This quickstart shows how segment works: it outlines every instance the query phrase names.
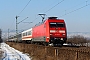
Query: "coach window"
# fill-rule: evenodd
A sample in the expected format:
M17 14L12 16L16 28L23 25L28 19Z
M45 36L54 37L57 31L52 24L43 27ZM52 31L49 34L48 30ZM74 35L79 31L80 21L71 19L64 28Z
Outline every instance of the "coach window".
M32 35L31 32L30 30L30 35Z
M26 31L26 35L27 37L27 33Z
M23 33L23 36L25 36L25 33Z
M31 31L30 32L29 30L28 35L31 35Z
M31 31L30 30L30 35L32 35Z

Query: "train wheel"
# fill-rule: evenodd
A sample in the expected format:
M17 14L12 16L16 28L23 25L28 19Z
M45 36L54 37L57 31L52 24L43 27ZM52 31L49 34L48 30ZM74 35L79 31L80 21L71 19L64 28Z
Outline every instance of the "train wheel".
M30 39L29 41L27 41L28 44L32 44L31 43Z

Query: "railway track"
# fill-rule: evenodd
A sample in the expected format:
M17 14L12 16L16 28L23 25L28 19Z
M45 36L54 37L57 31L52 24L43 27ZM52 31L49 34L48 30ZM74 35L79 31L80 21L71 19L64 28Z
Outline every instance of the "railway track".
M50 48L49 47L60 49L61 49L74 50L79 50L77 51L81 50L90 49L89 47L81 46L69 45L57 46L53 47L55 46L47 46L35 44L31 44L21 43L17 43L15 44L20 44L24 46L24 45L28 45L29 47L29 45L33 46L37 46L38 47L39 46L46 47Z
M66 59L71 60L78 60L87 59L85 60L89 59L88 60L90 59L90 47L77 47L79 48L75 47L68 46L56 47L46 46L34 44L28 44L20 43L8 42L6 43L13 47L19 50L20 51L24 52L29 53L30 56L36 58L36 60L41 60L39 59L44 60L54 60L52 59L56 60L55 59L59 60L57 59L62 60L68 60Z

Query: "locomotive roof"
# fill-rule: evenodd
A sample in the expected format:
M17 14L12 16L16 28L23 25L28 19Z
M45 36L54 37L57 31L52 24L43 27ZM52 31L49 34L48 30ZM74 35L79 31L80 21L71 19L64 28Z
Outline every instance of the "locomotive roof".
M64 20L62 19L56 19L59 17L47 17L49 18L45 20L41 22L40 22L33 27L41 25L42 24L47 20L55 19L60 20Z
M57 19L59 17L48 17L48 19Z

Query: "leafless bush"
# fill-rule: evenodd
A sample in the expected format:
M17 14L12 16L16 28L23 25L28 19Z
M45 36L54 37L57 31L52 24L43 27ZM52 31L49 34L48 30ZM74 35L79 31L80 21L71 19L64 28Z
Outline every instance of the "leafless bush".
M85 46L87 42L87 40L84 36L78 35L76 36L70 36L72 37L68 38L67 43L70 43L82 46Z

